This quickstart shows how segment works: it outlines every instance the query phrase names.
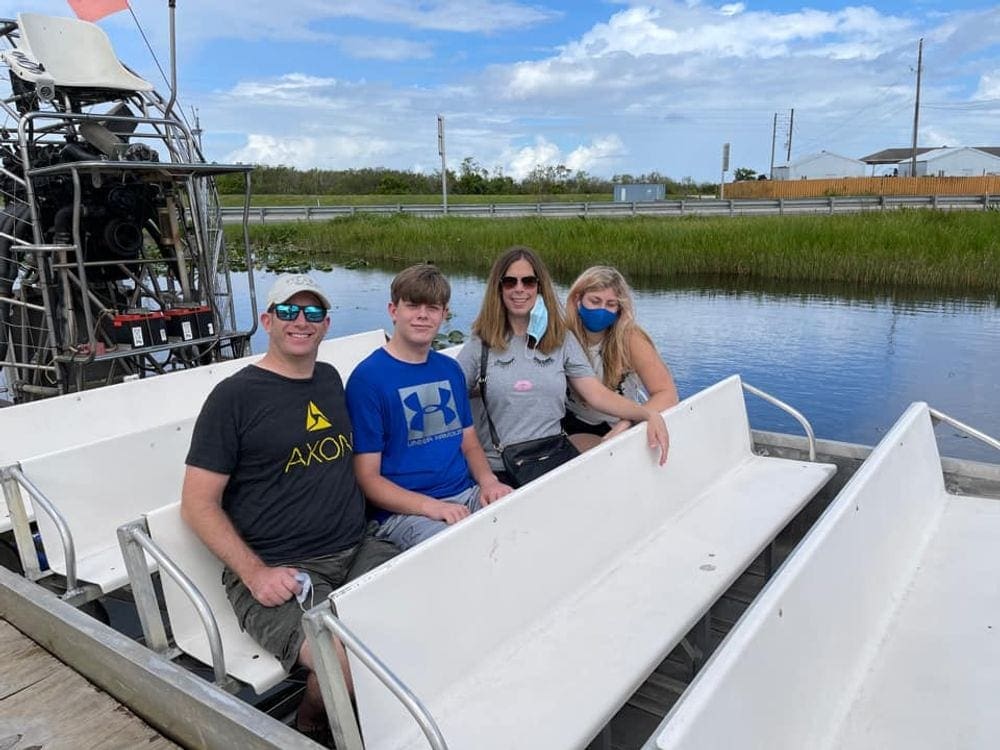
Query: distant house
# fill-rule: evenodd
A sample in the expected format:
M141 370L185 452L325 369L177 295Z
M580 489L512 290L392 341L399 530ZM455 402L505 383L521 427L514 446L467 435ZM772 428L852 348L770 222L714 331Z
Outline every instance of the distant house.
M866 166L863 161L825 151L813 154L774 168L773 179L778 180L815 179L823 179L847 177L865 177Z
M931 151L919 156L916 163L916 176L980 176L990 174L1000 174L1000 157L974 147L963 147L949 148L945 147ZM905 162L899 166L899 174L905 176L910 174L911 162Z
M916 176L979 176L991 174L1000 174L1000 147L942 147L938 148L917 148L916 153ZM883 173L910 176L913 158L913 148L894 148L881 151L861 158L863 162L872 166L872 173L879 166Z

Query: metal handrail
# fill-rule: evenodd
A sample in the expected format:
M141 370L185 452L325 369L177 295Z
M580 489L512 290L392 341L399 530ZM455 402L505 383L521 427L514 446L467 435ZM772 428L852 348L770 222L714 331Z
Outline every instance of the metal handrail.
M327 602L320 606L327 607L324 611L312 611L307 616L313 623L327 629L334 635L382 682L413 717L433 750L447 750L447 745L441 732L430 712L411 690L330 610L331 603Z
M157 562L161 573L166 572L184 593L195 608L204 626L209 643L215 684L223 688L228 681L221 633L211 608L204 596L193 582L161 548L146 534L136 527L128 527L122 530L129 540L137 544Z
M803 414L789 405L765 392L741 380L742 387L746 391L781 409L793 417L803 428L807 435L809 451L809 459L812 463L816 461L816 444L815 435L812 427Z
M944 422L950 426L1000 451L1000 441L938 410L928 406L929 412L932 418Z
M53 521L60 535L63 548L66 566L66 596L74 594L78 588L75 545L68 523L65 518L37 485L25 475L19 466L12 466L8 468L9 475L25 488L34 501L36 506L41 508Z

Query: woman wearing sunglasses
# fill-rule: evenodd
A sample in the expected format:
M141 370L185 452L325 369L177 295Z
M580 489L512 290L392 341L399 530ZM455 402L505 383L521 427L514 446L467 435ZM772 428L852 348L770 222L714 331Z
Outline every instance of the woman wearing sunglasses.
M568 332L547 268L532 249L514 245L494 263L489 275L480 312L472 325L472 334L458 356L471 392L477 396L484 343L487 347L485 405L501 444L506 445L559 434L566 406L567 384L588 403L611 415L631 421L647 421L649 446L659 450L659 463L665 463L668 446L667 429L659 412L615 393L600 382L576 338ZM494 472L506 483L504 465L491 436L484 410L477 407L478 398L474 402L478 434Z
M584 271L573 284L567 297L566 310L567 326L584 346L590 363L605 386L628 398L660 411L678 403L678 394L671 372L658 353L650 337L636 322L634 301L628 284L619 271L607 266L595 266ZM586 450L630 427L631 423L595 408L571 389L568 395L567 413L561 424L579 450Z

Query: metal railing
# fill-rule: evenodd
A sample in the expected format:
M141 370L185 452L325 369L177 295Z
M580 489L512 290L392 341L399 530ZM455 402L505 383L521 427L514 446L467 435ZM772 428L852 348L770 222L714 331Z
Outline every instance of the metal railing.
M811 425L802 413L775 397L741 380L742 388L746 391L781 409L793 417L803 428L806 433L808 441L808 447L809 459L812 463L816 461L816 442L814 432Z
M928 406L929 412L933 420L943 422L965 434L986 444L1000 451L1000 441L938 410Z
M54 504L34 482L25 475L18 464L4 468L4 476L12 479L27 492L31 498L36 511L41 510L49 517L57 529L63 549L65 564L66 591L62 598L70 601L84 592L77 579L77 559L74 539L67 520ZM19 548L33 549L33 539L28 531L29 535L22 539L18 533L15 540ZM19 529L15 525L15 533ZM24 513L23 508L20 513Z
M334 614L332 601L328 600L309 610L303 617L303 624L315 662L316 671L336 746L345 750L362 750L363 745L341 665L331 637L325 637L327 632L334 636L364 664L378 680L384 684L413 717L433 750L447 750L447 745L432 715L415 694Z
M196 585L172 559L152 540L143 521L135 521L118 528L118 538L135 596L136 607L147 643L152 650L166 652L167 644L163 623L149 576L149 569L143 553L147 554L157 563L160 574L169 576L189 600L202 623L209 646L215 684L226 690L231 690L234 684L227 674L221 631L209 603ZM138 596L141 590L143 597Z
M944 195L918 196L866 196L789 199L679 199L648 202L581 202L450 204L446 208L441 204L404 204L252 207L249 211L249 221L257 223L303 221L320 221L361 214L370 215L464 216L481 218L531 216L562 217L682 216L691 215L720 216L824 214L923 208L943 210L983 210L1000 209L1000 195L985 194L964 196ZM225 207L221 209L224 222L231 223L243 218L243 207Z

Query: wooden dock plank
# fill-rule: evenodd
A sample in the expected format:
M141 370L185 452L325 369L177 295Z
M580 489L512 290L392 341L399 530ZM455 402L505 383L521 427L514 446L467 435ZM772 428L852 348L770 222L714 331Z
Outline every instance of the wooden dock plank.
M112 749L142 747L158 750L177 747L128 710L0 618L0 747L22 748L43 747L47 750L90 748Z

